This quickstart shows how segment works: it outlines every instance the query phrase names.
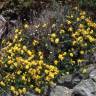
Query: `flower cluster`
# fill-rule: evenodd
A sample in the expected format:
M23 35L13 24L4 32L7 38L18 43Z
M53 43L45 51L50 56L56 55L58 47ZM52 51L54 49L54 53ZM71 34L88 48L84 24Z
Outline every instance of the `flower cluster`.
M0 71L3 70L1 74L2 78L0 81L0 86L3 88L7 87L6 88L17 96L18 95L24 94L31 89L38 93L42 93L45 85L52 83L52 82L55 77L59 72L57 67L56 67L52 64L46 63L44 60L43 52L40 50L35 50L35 48L32 48L32 47L37 45L40 42L36 40L32 40L31 42L31 49L30 50L26 44L23 44L24 38L22 37L23 33L22 30L16 29L15 31L14 38L13 36L14 40L12 42L8 41L6 47L2 48L1 53L2 51L0 62ZM27 27L26 25L25 29Z
M86 62L90 62L87 57L89 56L89 53L91 53L93 47L94 48L96 45L96 23L91 20L91 18L86 15L85 11L82 11L78 10L78 8L73 9L80 12L78 14L78 12L74 14L73 12L71 15L65 17L67 18L65 22L61 24L60 25L58 29L58 30L53 31L49 36L50 41L52 45L52 46L56 47L53 49L57 50L54 52L56 52L55 59L53 62L59 65L57 65L61 72L62 69L64 71L62 72L68 73L73 72L75 69L75 71L80 69L81 65L82 66L84 67L86 64ZM53 27L56 28L56 25Z

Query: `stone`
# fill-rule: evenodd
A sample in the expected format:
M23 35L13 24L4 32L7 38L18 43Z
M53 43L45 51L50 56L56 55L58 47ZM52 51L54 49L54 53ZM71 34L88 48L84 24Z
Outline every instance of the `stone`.
M89 73L89 78L94 80L96 83L96 69L95 69Z
M39 96L34 94L35 93L27 92L25 96Z
M78 72L74 74L73 73L72 80L73 87L78 84L82 79L83 81L83 75Z
M75 73L73 74L72 74L64 76L60 76L58 80L58 84L62 86L65 86L71 89L80 82L83 78L83 76L79 73Z
M96 65L95 64L91 64L87 66L89 67L86 69L88 74L90 74L90 72L91 72L95 69Z
M6 22L5 18L1 15L0 16L0 39L1 39L3 34L5 33L6 29Z
M73 91L71 96L96 96L96 82L95 82L91 79L85 79L87 80L83 80L77 85L73 88Z
M72 90L67 88L68 87L58 86L58 85L54 88L52 88L49 96L71 96L71 94Z

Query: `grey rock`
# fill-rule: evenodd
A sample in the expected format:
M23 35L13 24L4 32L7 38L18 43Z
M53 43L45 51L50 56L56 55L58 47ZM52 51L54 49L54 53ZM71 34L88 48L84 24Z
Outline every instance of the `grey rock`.
M96 96L96 82L95 82L91 79L86 79L88 80L83 80L77 85L73 88L73 91L71 96Z
M67 75L66 77L65 75L64 84L63 85L69 88L72 88L73 87L72 80L72 75Z
M69 88L72 88L80 82L83 78L83 76L79 73L74 73L76 74L72 74L65 76L60 76L58 80L58 84L62 86L65 86Z
M49 96L71 96L72 90L67 88L68 87L58 86L54 87L56 88L52 88L52 89Z
M95 69L89 73L89 78L93 79L96 83L96 69Z
M34 94L35 93L27 92L25 96L39 96Z
M5 33L6 27L6 22L5 18L1 15L0 16L0 39L1 39L3 34Z
M89 67L86 69L88 74L90 74L90 72L92 72L96 67L96 65L95 64L91 64L87 66Z
M58 85L65 86L69 88L72 88L73 84L72 86L72 75L71 74L69 75L64 76L66 75L64 75L59 77L58 82L57 80L58 84Z

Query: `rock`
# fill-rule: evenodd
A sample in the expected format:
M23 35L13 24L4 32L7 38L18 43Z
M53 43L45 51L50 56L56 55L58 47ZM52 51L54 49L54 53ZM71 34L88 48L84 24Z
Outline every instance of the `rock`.
M83 80L77 85L73 88L73 91L71 96L96 96L96 82L95 82L91 79L86 79L88 80Z
M67 88L68 87L59 86L54 87L56 88L52 88L52 89L49 96L71 96L71 94L72 90Z
M86 69L88 74L90 74L90 72L91 72L95 69L96 65L95 64L91 64L87 66L89 67Z
M72 88L73 87L72 82L72 75L71 74L69 75L64 76L66 75L62 76L60 76L57 82L58 82L58 85L65 86L69 88Z
M65 75L64 84L63 85L69 88L72 88L73 87L72 80L72 75L67 75L66 77Z
M34 94L35 93L27 92L25 96L39 96Z
M4 5L4 2L0 2L0 9L2 9Z
M83 78L83 76L79 73L74 73L76 74L72 74L65 76L60 76L58 80L58 84L64 86L65 86L72 89L72 88L80 82Z
M7 5L10 1L11 0L0 0L0 9L1 9Z
M89 78L94 80L96 83L96 69L95 69L89 73Z
M6 21L2 15L0 15L0 38L1 40L2 36L6 30Z

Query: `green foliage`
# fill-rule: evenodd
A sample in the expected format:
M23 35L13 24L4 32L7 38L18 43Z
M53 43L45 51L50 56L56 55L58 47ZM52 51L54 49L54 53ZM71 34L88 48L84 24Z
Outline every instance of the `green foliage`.
M80 0L78 1L80 5L81 6L88 6L96 8L96 0Z
M15 6L19 6L26 7L30 7L32 3L33 0L11 0L11 4Z

